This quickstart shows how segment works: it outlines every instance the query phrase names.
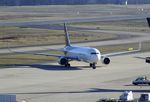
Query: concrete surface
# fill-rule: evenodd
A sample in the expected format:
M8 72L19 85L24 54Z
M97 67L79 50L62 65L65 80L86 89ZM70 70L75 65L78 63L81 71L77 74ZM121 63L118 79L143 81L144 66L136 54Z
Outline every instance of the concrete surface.
M150 64L144 62L144 60L135 58L133 57L145 57L150 55L150 52L144 53L112 57L111 60L112 61L110 65L106 66L100 63L99 62L96 70L91 69L86 63L78 62L72 62L71 65L74 66L69 69L60 66L56 63L50 63L52 62L47 63L28 65L19 65L11 66L7 68L0 68L0 94L17 94L17 100L20 102L23 100L27 100L27 102L95 102L102 98L107 98L105 97L114 98L118 98L124 90L132 90L134 94L134 98L140 97L140 93L146 92L150 92L150 86L147 85L143 86L134 86L131 84L133 80L142 75L147 75L148 78L150 78Z

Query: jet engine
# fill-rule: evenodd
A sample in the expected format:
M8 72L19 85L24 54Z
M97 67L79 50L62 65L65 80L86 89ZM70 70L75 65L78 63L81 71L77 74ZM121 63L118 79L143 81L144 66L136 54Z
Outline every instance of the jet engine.
M58 62L60 65L64 65L68 64L68 59L63 57L59 58Z
M108 57L104 57L103 59L102 57L102 63L105 64L109 64L110 63L110 59Z

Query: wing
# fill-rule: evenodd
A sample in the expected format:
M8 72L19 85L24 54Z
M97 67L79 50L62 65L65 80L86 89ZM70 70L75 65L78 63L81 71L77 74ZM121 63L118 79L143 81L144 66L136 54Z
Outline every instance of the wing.
M144 59L145 61L146 57L141 57L135 56L134 58L142 59L143 60Z
M26 54L37 55L48 56L59 57L63 57L65 55L54 54L50 54L40 53L28 52L14 52L12 53L19 54Z
M150 57L140 57L136 56L133 58L137 58L140 59L145 60L146 63L150 63Z
M47 48L43 48L43 50L33 51L30 52L42 53L51 51L55 52L53 51L58 52L64 52L64 50L62 49L53 49Z
M141 50L141 41L139 44L139 48L137 50L125 51L112 53L107 54L103 54L102 57L109 57L121 55L134 53L142 51Z
M80 61L80 59L76 56L69 56L58 54L50 54L40 53L26 52L14 52L12 53L19 54L28 54L35 55L48 56L56 57L61 58L61 57L65 58L69 60L76 60Z

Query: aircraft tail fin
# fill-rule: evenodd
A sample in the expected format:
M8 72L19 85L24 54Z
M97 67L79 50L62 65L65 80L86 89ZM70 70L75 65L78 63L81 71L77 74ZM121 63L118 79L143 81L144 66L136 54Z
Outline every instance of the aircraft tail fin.
M69 36L66 25L66 23L64 23L64 27L65 39L66 46L71 46Z
M142 42L139 42L139 46L138 50L141 51L142 49Z
M147 21L150 28L150 18L147 18Z

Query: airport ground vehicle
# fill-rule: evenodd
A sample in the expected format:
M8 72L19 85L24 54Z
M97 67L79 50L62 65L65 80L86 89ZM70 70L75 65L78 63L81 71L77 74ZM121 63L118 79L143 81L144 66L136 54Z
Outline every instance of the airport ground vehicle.
M133 95L132 91L127 91L123 92L124 93L120 96L119 100L122 102L133 101Z
M140 102L150 102L150 93L145 93L141 94L139 101Z
M137 85L142 84L146 84L150 85L150 80L146 78L148 77L144 76L141 76L143 77L138 77L137 79L132 82L132 84Z
M150 63L150 57L146 57L146 61L145 59L146 63Z

